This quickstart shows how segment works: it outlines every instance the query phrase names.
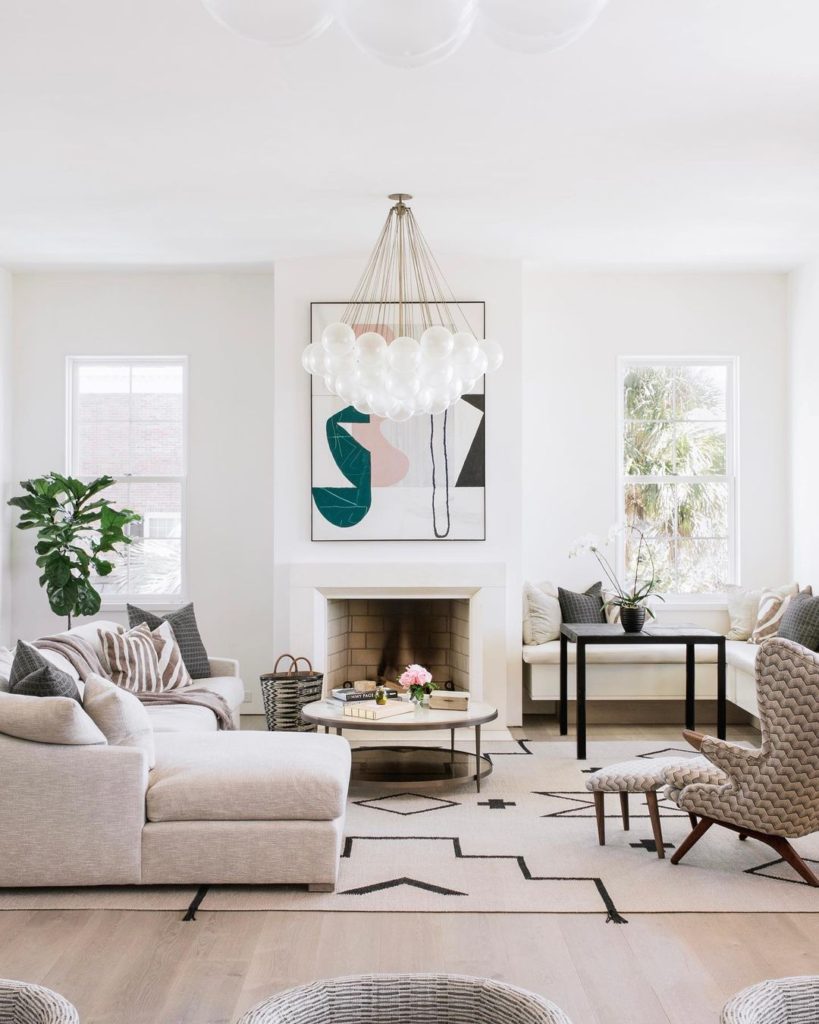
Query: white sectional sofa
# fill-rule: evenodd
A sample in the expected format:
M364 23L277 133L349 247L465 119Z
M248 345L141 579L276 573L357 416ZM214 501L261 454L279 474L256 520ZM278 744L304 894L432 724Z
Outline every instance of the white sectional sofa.
M587 699L622 701L649 700L682 700L685 695L685 648L681 645L598 645L587 647ZM532 701L558 701L559 695L560 645L558 639L539 645L522 645L524 690ZM728 700L755 717L757 713L754 667L758 646L744 641L727 640L726 645L726 688ZM725 634L729 627L728 613L720 608L702 606L692 608L664 609L658 613L658 622L665 625L693 624ZM696 648L696 690L698 699L716 699L716 647L701 645ZM570 701L575 698L575 645L569 644L568 651L570 668L568 681Z
M166 884L304 884L320 892L333 889L337 876L350 772L350 753L347 741L334 735L217 731L215 716L208 708L179 705L146 708L154 730L155 765L150 769L148 754L140 748L102 744L68 745L33 742L2 734L2 702L0 698L0 887ZM212 677L194 685L223 694L236 717L245 692L235 660L211 659ZM96 622L73 631L94 642L101 623ZM4 669L0 659L0 689Z

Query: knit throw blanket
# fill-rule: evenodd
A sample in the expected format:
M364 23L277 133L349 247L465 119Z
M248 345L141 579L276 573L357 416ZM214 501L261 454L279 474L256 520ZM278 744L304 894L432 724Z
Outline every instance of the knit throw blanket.
M133 694L146 706L179 705L203 706L209 709L216 716L218 730L231 730L235 728L230 708L226 700L220 694L204 689L178 688L167 692L137 693ZM106 678L110 678L108 670L91 644L79 636L57 635L40 639L34 642L33 647L54 652L65 658L77 672L83 683L89 675L96 674Z

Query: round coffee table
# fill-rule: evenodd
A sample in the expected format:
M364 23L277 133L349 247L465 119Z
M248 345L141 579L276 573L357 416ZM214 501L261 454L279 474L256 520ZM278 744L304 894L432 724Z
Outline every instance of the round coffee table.
M422 706L409 713L378 720L359 719L344 715L342 702L330 698L306 705L302 710L302 717L307 721L324 727L326 733L332 728L339 735L346 729L374 732L415 732L447 729L450 733L450 748L433 748L411 745L353 748L351 781L357 783L445 785L474 779L479 793L481 780L493 772L490 758L481 754L481 726L496 719L498 710L489 704L477 702L471 703L467 711L433 710ZM464 727L475 728L475 754L455 750L455 729Z

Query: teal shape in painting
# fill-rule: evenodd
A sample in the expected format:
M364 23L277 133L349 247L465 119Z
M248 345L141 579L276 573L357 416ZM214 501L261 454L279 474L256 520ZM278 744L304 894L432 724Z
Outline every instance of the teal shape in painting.
M312 489L313 498L319 511L328 522L340 528L352 527L362 521L369 511L372 503L371 470L371 453L358 442L344 427L344 423L369 423L369 416L359 412L351 405L327 419L326 434L331 454L340 471L351 484L350 488L332 487L316 487Z

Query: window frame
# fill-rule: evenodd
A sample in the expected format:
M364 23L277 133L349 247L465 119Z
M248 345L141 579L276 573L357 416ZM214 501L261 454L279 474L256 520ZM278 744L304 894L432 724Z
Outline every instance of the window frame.
M624 512L624 488L630 484L658 484L678 482L726 483L728 488L728 579L726 586L739 585L741 581L740 560L739 487L739 356L716 356L622 355L617 358L617 439L616 510L615 521L621 529L627 525ZM663 367L698 366L718 366L726 369L726 407L725 426L726 434L725 473L704 475L631 475L625 473L625 377L629 370L649 366ZM717 596L724 597L724 591L676 591L663 595L687 603L707 602ZM617 544L615 565L618 577L622 578L625 571L625 539L621 536Z
M187 498L189 457L189 416L188 357L168 355L70 355L66 357L66 407L65 462L67 475L76 475L73 464L77 454L77 432L78 420L76 416L78 368L85 365L108 365L125 364L129 366L161 364L179 366L182 370L182 476L149 475L114 476L115 483L178 483L180 487L180 592L176 594L142 594L129 592L115 595L102 593L101 610L123 611L128 603L136 604L156 610L171 610L188 602L188 502Z

